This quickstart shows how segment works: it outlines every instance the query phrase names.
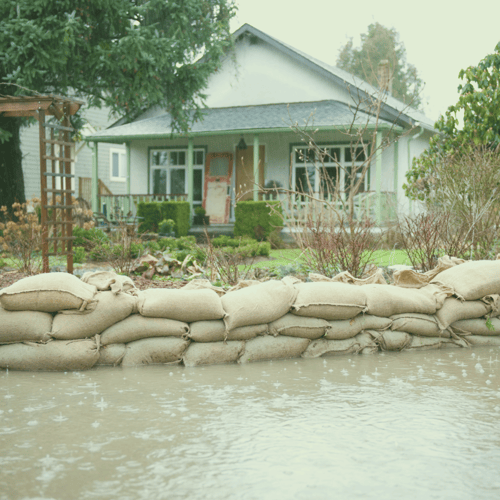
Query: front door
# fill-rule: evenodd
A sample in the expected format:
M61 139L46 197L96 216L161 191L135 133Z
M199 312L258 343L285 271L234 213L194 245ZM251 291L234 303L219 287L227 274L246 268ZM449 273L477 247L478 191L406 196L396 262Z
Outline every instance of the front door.
M210 223L221 224L225 224L229 222L230 206L230 185L232 170L233 155L230 153L211 153L207 155L205 175L204 198L204 207L207 213L210 217Z
M253 153L254 149L253 146L249 146L244 150L236 149L236 177L235 181L236 201L253 200L253 192L255 185L253 166L254 162ZM264 170L265 146L261 145L259 147L259 181L260 187L263 187L264 181Z

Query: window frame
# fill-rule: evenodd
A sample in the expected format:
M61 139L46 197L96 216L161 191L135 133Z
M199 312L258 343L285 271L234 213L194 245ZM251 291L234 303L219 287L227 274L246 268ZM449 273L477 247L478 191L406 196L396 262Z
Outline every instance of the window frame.
M126 182L127 180L126 150L122 148L111 147L109 151L110 165L110 182ZM119 173L124 175L114 176L113 173L113 154L118 154L119 163L118 167Z

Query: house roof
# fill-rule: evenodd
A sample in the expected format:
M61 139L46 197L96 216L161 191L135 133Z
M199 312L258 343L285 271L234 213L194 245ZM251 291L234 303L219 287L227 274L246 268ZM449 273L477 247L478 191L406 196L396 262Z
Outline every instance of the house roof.
M381 90L374 87L363 80L335 66L331 66L275 38L248 24L245 24L233 33L234 40L246 33L253 35L268 43L272 46L284 52L307 67L318 71L323 75L341 85L347 85L356 89L368 95L378 95ZM421 112L415 110L387 93L385 100L385 110L387 114L385 118L393 120L398 117L411 126L417 124L428 130L435 131L434 126L434 121L427 117Z
M307 124L315 129L324 130L335 130L353 125L373 127L377 124L374 117L359 111L355 117L349 106L342 102L331 100L326 101L272 104L262 105L218 108L209 108L204 111L204 120L194 123L187 135L192 137L207 135L224 135L229 133L288 132L293 123L303 126ZM87 137L86 141L109 142L123 142L131 140L164 138L174 136L186 136L186 134L175 134L171 126L172 119L170 114L166 113L158 116L107 129ZM379 129L390 128L393 123L387 120L379 119L378 124Z

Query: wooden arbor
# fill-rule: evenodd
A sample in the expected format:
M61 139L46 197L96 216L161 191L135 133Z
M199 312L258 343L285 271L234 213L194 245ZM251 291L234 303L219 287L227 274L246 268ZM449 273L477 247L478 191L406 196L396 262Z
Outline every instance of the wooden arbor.
M72 168L71 148L73 144L70 133L74 131L71 125L69 117L78 111L83 102L63 97L51 95L37 96L0 97L0 113L7 117L35 117L39 123L40 164L42 246L43 272L49 272L49 255L66 255L67 261L67 273L73 273L72 225L73 221L72 212L73 205L72 196L74 192L71 188ZM53 122L46 121L48 116L53 116L57 119ZM49 205L48 196L51 192L51 201Z

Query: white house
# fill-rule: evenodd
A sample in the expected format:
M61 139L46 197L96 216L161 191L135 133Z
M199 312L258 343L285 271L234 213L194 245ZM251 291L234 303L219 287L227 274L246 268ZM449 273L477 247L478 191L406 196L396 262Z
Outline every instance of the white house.
M353 123L359 127L366 125L367 134L375 132L378 145L390 133L394 143L372 160L361 195L372 200L373 213L380 223L384 218L384 207L390 199L401 207L409 207L402 188L411 160L425 149L434 131L432 121L390 96L386 97L378 118L362 112L353 117L353 97L373 95L379 91L340 69L323 63L246 24L233 34L235 42L235 59L230 56L223 63L219 71L210 77L206 91L208 107L201 122L195 123L187 134L172 133L170 114L152 109L131 123L112 127L87 137L94 150L93 179L93 210L99 211L104 198L98 198L97 181L107 171L101 162L101 143L126 145L126 196L107 198L107 203L120 203L124 210L134 210L133 202L142 199L187 199L194 207L203 204L214 223L227 223L233 220L233 206L235 199L258 199L260 187L273 180L289 190L301 189L307 178L314 192L320 189L320 173L309 159L300 137L289 127L293 121L302 124L314 113L315 142L337 159L341 166L348 166L352 160L350 142L342 131ZM328 175L336 175L335 164L324 163Z

